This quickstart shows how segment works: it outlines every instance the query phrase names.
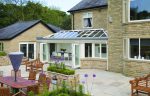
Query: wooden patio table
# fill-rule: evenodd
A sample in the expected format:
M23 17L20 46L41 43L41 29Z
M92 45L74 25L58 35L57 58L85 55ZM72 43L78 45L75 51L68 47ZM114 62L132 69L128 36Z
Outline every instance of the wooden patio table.
M22 90L19 90L23 88L28 88L26 87L36 85L36 82L33 80L28 80L21 77L17 77L17 82L14 81L15 78L11 76L7 76L5 77L0 77L0 83L3 84L7 85L11 87L12 87L13 91L13 93L16 93L20 91L23 92Z

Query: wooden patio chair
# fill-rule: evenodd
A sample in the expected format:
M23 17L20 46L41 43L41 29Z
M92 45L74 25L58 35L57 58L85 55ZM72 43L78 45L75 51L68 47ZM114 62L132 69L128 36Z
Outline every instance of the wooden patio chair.
M33 61L25 61L24 63L26 67L26 72L28 69L29 66L29 69L32 69L33 63Z
M27 87L27 93L31 92L31 90L34 94L35 95L39 94L39 85L37 84L32 86Z
M16 74L18 76L16 77L21 77L21 70L18 70ZM15 77L13 76L15 76L15 71L13 70L11 70L11 76Z
M21 64L25 65L26 62L29 61L29 58L25 57L23 57L22 62Z
M31 70L30 69L29 74L28 80L36 80L36 71Z
M42 72L43 70L43 65L44 65L40 60L39 58L34 61L33 68L37 70L41 69Z
M28 96L22 92L18 92L15 94L13 94L11 93L9 88L4 87L0 87L0 96Z
M38 83L40 91L41 91L46 88L48 91L50 86L51 80L51 78L50 77L46 77L46 74L42 73L40 73L38 81Z
M10 93L10 89L8 88L0 87L0 96L11 96L13 94Z

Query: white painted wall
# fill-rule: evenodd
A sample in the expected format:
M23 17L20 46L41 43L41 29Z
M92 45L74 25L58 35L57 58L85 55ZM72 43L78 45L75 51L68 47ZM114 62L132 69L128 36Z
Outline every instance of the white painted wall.
M72 53L72 44L70 44L58 43L57 46L57 50L58 52L61 51L62 48L67 50L66 51L66 52L71 53Z

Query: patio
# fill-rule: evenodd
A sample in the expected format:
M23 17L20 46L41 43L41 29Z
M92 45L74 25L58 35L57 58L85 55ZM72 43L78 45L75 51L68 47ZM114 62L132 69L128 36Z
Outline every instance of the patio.
M109 72L95 69L78 69L77 68L76 73L80 74L80 78L81 82L84 81L86 81L86 78L83 76L86 74L88 74L87 80L88 82L88 86L89 92L90 92L95 96L129 96L130 94L130 87L129 80L133 79L132 78L123 76L122 74ZM4 76L10 75L11 73L12 66L10 65L8 66L0 66L0 71L3 71L4 72ZM21 65L20 70L21 68L21 74L23 77L27 77L28 76L28 72L25 71L25 65ZM92 92L91 91L91 86L92 86L91 82L93 79L92 75L95 74L96 74L96 75L95 79L93 83ZM44 71L46 71L48 64L45 64L44 67ZM86 87L86 85L86 84L83 85ZM84 88L86 89L87 89L87 88Z

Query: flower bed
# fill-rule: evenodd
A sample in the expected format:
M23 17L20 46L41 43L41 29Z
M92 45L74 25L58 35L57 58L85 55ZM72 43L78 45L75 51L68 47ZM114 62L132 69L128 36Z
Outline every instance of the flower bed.
M52 64L46 69L49 71L59 73L66 75L74 75L75 74L75 70L74 70L67 68L66 67L63 63L59 63L61 64Z

